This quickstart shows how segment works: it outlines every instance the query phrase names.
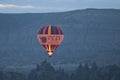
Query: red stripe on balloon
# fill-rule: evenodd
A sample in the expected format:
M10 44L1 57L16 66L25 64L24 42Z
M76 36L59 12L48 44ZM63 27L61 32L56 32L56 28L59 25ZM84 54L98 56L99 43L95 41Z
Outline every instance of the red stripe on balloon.
M46 26L43 30L43 33L41 34L45 34L46 32L47 27Z
M53 45L52 50L53 52L55 49L55 45Z
M45 46L46 50L48 50L48 46L46 44Z
M55 45L54 47L54 51L56 49L58 45Z
M60 28L58 27L57 26L58 34L61 34Z

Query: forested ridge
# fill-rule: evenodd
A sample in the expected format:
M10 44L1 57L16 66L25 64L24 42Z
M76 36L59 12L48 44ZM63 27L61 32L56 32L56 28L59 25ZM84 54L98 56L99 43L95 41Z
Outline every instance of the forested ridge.
M80 63L78 67L75 71L69 72L65 72L64 69L60 68L56 70L50 63L51 62L47 62L46 60L42 62L40 63L42 64L37 64L35 69L32 69L28 75L22 73L14 72L11 71L11 72L0 70L0 80L120 80L120 66L116 65L109 65L98 67L96 63L94 62L90 65L87 64L83 65Z

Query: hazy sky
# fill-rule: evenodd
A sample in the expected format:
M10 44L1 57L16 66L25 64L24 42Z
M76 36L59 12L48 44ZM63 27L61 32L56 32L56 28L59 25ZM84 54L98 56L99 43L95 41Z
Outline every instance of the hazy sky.
M111 8L120 9L120 0L0 0L0 13L33 13L37 12L41 13L46 12L56 12L67 11L77 9L93 8Z

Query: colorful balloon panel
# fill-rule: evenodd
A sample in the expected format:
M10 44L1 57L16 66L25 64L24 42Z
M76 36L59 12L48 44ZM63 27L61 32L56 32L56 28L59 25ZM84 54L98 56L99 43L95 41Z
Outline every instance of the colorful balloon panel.
M40 30L38 32L37 37L40 44L45 48L48 53L49 56L52 56L53 53L58 46L62 43L64 36L60 28L56 26L47 25L49 26L45 26Z

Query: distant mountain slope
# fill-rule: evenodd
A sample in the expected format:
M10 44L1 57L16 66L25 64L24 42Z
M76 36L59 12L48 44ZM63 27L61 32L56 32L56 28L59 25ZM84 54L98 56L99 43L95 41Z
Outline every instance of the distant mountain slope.
M99 63L100 64L119 64L120 62L120 10L108 9L87 9L83 10L76 10L67 12L53 13L36 13L16 14L0 14L0 65L18 65L31 64L35 64L40 62L44 59L48 59L54 63L74 63L85 62L89 63L93 61L95 61ZM60 26L65 36L63 43L58 47L56 51L55 51L52 59L47 58L47 52L45 52L44 48L40 46L37 40L36 34L37 30L45 25L49 25L48 24Z

